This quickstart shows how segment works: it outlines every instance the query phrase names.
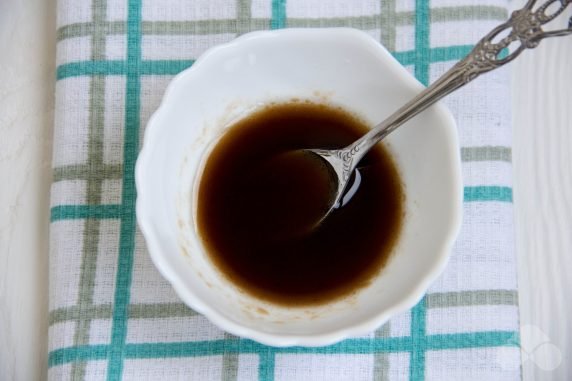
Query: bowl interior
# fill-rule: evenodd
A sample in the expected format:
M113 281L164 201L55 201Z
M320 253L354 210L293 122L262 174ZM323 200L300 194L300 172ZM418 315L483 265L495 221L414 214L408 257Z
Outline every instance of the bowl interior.
M227 127L235 120L270 102L288 101L294 98L338 105L356 114L373 126L419 92L423 87L375 41L361 32L345 29L320 29L254 33L207 52L192 68L179 75L169 87L162 104L149 123L143 150L137 163L138 219L154 263L186 303L227 331L273 345L323 345L354 334L363 334L384 322L392 315L412 306L443 268L459 227L462 194L458 145L454 121L443 106L438 105L424 112L388 137L385 142L393 154L404 184L406 199L404 227L392 258L370 285L350 297L322 306L298 308L287 308L266 303L239 291L214 269L203 248L195 228L195 191L206 154Z

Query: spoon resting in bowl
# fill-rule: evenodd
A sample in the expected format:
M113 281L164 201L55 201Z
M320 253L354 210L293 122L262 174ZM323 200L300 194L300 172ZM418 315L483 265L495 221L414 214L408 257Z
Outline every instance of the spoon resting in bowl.
M298 162L304 158L309 165L326 165L329 174L330 194L325 196L322 204L327 204L323 213L310 224L304 227L303 231L310 231L320 225L331 212L341 207L351 199L351 191L359 180L359 174L355 170L360 161L375 145L410 119L449 94L475 79L480 75L493 70L513 60L523 51L528 48L535 48L543 38L572 35L572 17L568 20L568 28L551 31L544 31L541 26L553 20L565 11L572 0L549 0L537 7L536 0L530 0L522 9L514 11L506 22L498 26L480 40L469 54L418 95L360 138L349 145L340 149L309 149L297 151L292 155ZM514 49L507 53L509 47Z

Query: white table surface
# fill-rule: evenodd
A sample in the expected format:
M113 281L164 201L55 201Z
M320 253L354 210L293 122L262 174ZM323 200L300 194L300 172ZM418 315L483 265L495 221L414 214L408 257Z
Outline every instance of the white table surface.
M552 371L544 371L541 366L544 362L542 350L550 349L549 345L540 346L533 354L536 361L524 361L523 366L524 380L572 380L572 278L569 274L572 270L572 36L545 41L533 51L525 52L523 57L512 64L513 148L514 178L514 193L521 332L521 347L529 352L544 339L553 343L557 351L551 354L554 361L558 362L558 351L562 356L560 366ZM530 332L545 333L545 337L536 337Z
M40 380L46 377L47 351L47 317L49 196L55 62L55 0L1 0L0 6L0 143L0 380ZM572 37L546 41L534 51L527 52L513 64L514 164L514 191L521 314L522 340L530 347L548 340L555 346L541 345L537 348L524 348L533 353L533 360L523 363L524 380L572 380L572 278L568 274L572 265ZM558 352L562 356L560 365L554 370L548 371L537 365L559 360ZM541 330L545 335L531 337L530 332L538 334Z

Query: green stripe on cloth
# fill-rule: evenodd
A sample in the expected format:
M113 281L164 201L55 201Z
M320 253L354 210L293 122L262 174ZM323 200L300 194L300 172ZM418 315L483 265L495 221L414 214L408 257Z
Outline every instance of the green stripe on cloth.
M112 304L102 305L80 306L76 305L71 307L57 309L50 311L48 320L50 326L62 322L81 319L82 315L90 316L91 319L109 319L112 315Z
M227 20L204 20L182 21L142 21L142 28L141 30L143 35L165 35L169 36L176 35L204 35L228 33L235 33L239 34L244 25L240 25L236 19L229 19ZM250 18L248 28L253 30L268 29L269 25L269 19L254 19Z
M380 41L384 47L391 52L396 51L396 41L397 25L399 22L399 15L396 11L396 0L380 0L380 17L378 18L380 25ZM409 17L408 24L411 24L413 19L413 13L407 12Z
M140 81L139 72L141 60L141 16L142 12L140 0L128 0L128 20L127 39L128 43L126 93L125 130L123 167L122 206L123 212L120 229L119 255L117 268L109 359L107 371L107 379L111 381L120 380L122 376L124 357L124 348L127 331L128 311L132 273L136 226L135 215L135 205L136 195L134 177L134 169L139 147L140 101Z
M226 352L253 354L261 353L286 354L360 354L410 352L413 346L412 337L389 337L370 339L348 339L337 344L324 347L269 347L250 340L241 339L237 340L212 340L191 342L125 344L123 355L127 359L164 358L195 357L211 355L220 355ZM482 332L449 334L427 335L424 340L418 343L423 350L433 350L456 349L491 347L519 347L518 332L508 331L488 331ZM108 346L102 345L70 347L55 350L50 353L48 361L50 366L55 366L79 360L98 359L106 358L109 350Z
M315 18L288 18L288 27L318 28L331 27L346 27L355 28L363 30L388 29L391 26L384 24L384 20L390 19L382 13L379 15L374 15L347 17ZM412 12L401 12L395 14L391 19L395 25L409 25L413 23L414 16ZM389 49L390 45L384 45Z
M259 28L253 25L252 14L252 5L251 0L236 0L236 25L235 29L238 36ZM267 26L263 27L266 28Z
M225 352L222 356L222 381L234 381L237 379L238 375L239 357L239 353L233 353ZM230 334L225 332L224 337L226 341L239 340L239 338Z
M375 353L374 356L373 381L385 381L389 380L389 376L390 362L387 353ZM389 321L376 330L374 333L375 338L385 338L390 337L391 329L391 321Z
M513 202L512 192L512 188L508 187L500 186L476 186L472 187L464 187L464 202L485 201Z
M481 146L479 147L461 147L461 155L462 161L466 162L473 161L498 161L511 162L512 160L511 147L495 146Z
M100 230L100 219L87 219L84 223L79 283L77 300L80 309L88 309L92 306L98 254L100 242L99 238ZM90 104L89 109L88 134L88 164L96 168L103 168L103 154L106 77L98 75L90 78L89 93ZM92 37L92 60L100 60L105 58L106 37L99 26L106 18L106 5L105 0L95 0L92 4L93 21L95 26ZM86 201L88 205L96 205L101 204L104 177L100 176L88 176L86 187ZM81 314L76 325L73 340L75 346L89 344L90 331L92 317L86 314ZM84 379L86 365L85 361L72 364L71 374L73 379Z
M148 303L144 304L131 304L129 307L129 319L166 318L189 317L198 316L196 312L183 303ZM59 308L50 312L49 317L49 326L66 321L81 319L81 315L87 315L94 319L111 319L113 315L113 306L110 304L101 304L103 305L80 306L77 305L69 307Z
M240 26L235 19L221 19L218 20L153 21L145 20L141 22L141 34L146 35L203 35L234 32L240 33ZM478 6L455 6L432 8L431 13L431 22L443 22L473 20L493 20L504 21L507 17L508 13L506 9L501 7L476 5ZM288 27L351 27L379 29L384 27L384 7L380 15L374 15L321 18L288 18ZM62 26L57 31L57 41L78 37L91 36L94 30L94 22L86 22L84 23L74 23ZM122 21L105 21L100 23L100 27L106 35L120 35L126 33L126 23ZM396 25L412 25L414 21L414 13L410 11L396 12L390 21ZM270 19L259 18L250 18L250 24L251 30L268 29ZM382 0L382 7L394 0L387 2Z
M431 10L431 23L471 20L493 20L504 21L508 15L507 9L494 6L474 5L476 6L453 6L433 8Z
M475 291L452 292L438 293L431 293L426 296L426 308L445 308L467 306L498 305L518 305L518 296L516 290L477 290Z
M107 180L114 179L122 179L122 165L118 164L107 164L97 165L93 163L87 164L78 164L61 166L53 169L52 182L54 182L69 180L88 180L95 177L98 178L103 178Z
M66 39L87 36L91 36L94 32L94 23L91 22L87 23L75 23L63 26L58 29L56 38L58 42ZM109 22L105 21L105 22L99 24L100 27L106 35L117 35L125 33L125 22L121 21L117 21Z
M516 291L512 290L479 290L477 291L466 291L439 293L428 293L426 296L426 308L444 308L464 306L505 305L518 305L518 296ZM129 317L133 319L160 318L183 317L197 316L198 314L190 308L185 303L146 303L144 304L131 304L129 307ZM95 319L110 319L112 316L112 304L103 304L101 305L94 305L83 309L78 306L64 307L51 311L49 315L49 324L51 325L70 320L75 320L79 319L81 313L92 316ZM389 328L389 322L384 325L375 332L386 332ZM376 336L381 337L388 336L384 333Z
M198 314L184 303L155 303L151 304L133 304L129 306L129 318L132 319L161 318L188 317L197 316Z
M478 291L466 291L439 293L430 293L426 295L426 308L444 308L464 306L503 305L518 305L518 296L516 291L512 290L480 290ZM197 316L198 314L190 308L185 303L146 303L144 304L131 304L129 307L129 317L133 319L160 318L183 317ZM110 319L112 316L112 304L103 304L101 305L93 305L89 307L83 307L75 306L59 308L50 312L49 317L49 325L51 325L70 320L78 320L82 313L92 316L93 319ZM375 332L386 332L376 336L380 337L385 337L389 327L389 322Z

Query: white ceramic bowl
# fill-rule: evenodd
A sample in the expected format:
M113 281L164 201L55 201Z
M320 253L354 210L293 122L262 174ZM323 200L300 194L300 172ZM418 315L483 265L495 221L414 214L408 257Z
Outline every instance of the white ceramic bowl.
M242 292L226 280L213 265L204 250L195 227L196 188L203 161L209 149L233 121L272 101L287 101L295 97L342 106L374 125L422 90L422 86L380 45L365 33L350 29L288 29L279 31L251 33L208 51L189 69L178 75L168 87L162 103L147 125L144 144L136 165L137 217L153 261L184 302L227 332L274 346L316 346L330 344L351 336L366 334L387 321L391 316L414 306L444 267L461 222L462 191L459 151L454 120L444 106L437 105L426 111L388 137L385 142L393 153L405 186L406 214L403 230L391 259L370 285L347 298L317 307L289 308L267 303Z

